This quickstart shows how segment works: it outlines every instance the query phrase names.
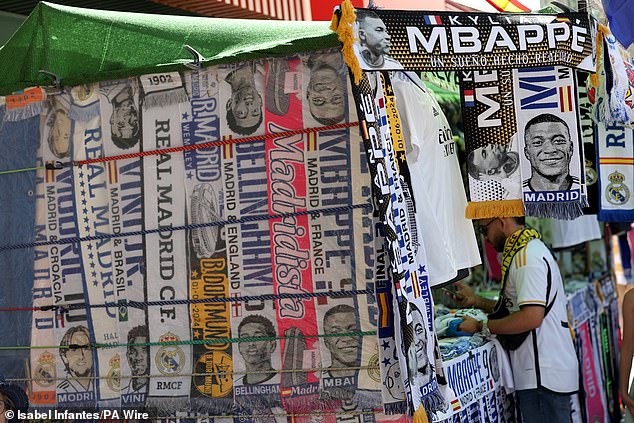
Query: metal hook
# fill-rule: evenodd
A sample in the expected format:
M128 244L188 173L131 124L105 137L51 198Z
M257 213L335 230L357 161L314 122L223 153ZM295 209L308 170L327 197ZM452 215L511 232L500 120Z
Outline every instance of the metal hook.
M193 70L201 70L202 68L202 63L204 60L204 58L196 49L189 45L184 45L184 48L188 50L188 51L193 57L193 62L189 63L185 63L185 66Z
M42 74L52 79L54 88L52 91L49 87L49 89L45 88L47 94L50 95L60 94L62 91L62 81L60 77L56 74L48 71L43 70L39 70L38 74L39 73Z

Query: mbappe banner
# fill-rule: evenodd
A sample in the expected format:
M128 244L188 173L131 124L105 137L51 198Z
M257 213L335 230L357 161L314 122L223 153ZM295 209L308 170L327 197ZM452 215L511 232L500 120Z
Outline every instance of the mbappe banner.
M417 71L509 69L560 65L588 70L594 70L593 35L596 31L595 24L587 14L579 13L553 14L537 14L471 13L356 9L356 16L354 49L362 70L413 70Z

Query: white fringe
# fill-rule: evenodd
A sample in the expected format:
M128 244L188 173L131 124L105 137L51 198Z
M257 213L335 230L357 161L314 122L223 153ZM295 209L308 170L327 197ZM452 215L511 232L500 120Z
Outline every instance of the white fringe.
M37 101L39 102L30 103L22 107L17 108L6 111L5 118L6 121L16 122L24 120L31 118L40 114L47 109L47 101Z
M153 108L160 108L170 106L181 103L185 103L189 101L186 91L182 88L165 91L149 93L143 98L143 110L146 111Z

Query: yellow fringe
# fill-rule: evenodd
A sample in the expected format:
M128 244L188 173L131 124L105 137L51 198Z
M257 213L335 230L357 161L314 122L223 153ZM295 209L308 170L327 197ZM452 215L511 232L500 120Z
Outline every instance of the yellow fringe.
M344 59L353 74L355 85L358 85L362 78L362 71L358 60L355 54L353 46L356 41L354 34L354 24L356 20L356 15L355 10L350 0L344 0L340 7L341 11L340 19L335 13L332 19L330 29L338 33L338 38L343 44L342 48Z
M504 200L475 202L469 202L466 209L465 216L469 219L483 219L499 217L508 217L525 216L523 201L519 199L517 200Z
M422 405L421 404L415 412L414 411L413 419L413 423L427 423L429 422L428 417L426 411Z
M599 76L599 72L600 64L603 62L602 55L603 40L604 34L609 34L609 29L603 25L599 23L597 32L596 43L595 73L590 74L589 79L591 86L598 89L600 84Z

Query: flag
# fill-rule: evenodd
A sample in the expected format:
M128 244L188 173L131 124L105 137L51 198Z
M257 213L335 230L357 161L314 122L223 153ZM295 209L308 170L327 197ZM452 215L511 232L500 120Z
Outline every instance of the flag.
M474 100L474 90L465 90L463 91L464 97L464 102L466 107L472 107L475 105Z
M563 86L559 87L559 98L560 108L561 112L567 112L572 111L572 91L571 86Z
M461 408L460 403L458 399L456 399L452 401L451 402L452 409L454 412L459 410Z
M440 16L434 15L428 15L424 16L425 23L428 25L442 25L442 22Z
M609 22L609 26L612 33L623 46L627 49L634 41L634 25L631 24L634 19L634 8L631 7L631 2L628 0L603 0L603 5Z
M317 135L315 132L311 132L307 134L308 140L307 147L308 151L316 151L317 149Z
M490 4L500 12L530 12L530 9L518 1L516 0L487 0L489 4Z
M117 162L115 161L109 161L108 164L108 171L109 181L110 185L118 183L118 177Z

